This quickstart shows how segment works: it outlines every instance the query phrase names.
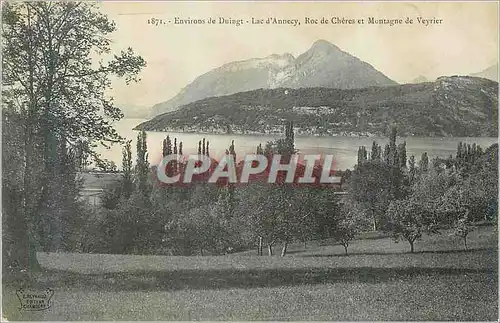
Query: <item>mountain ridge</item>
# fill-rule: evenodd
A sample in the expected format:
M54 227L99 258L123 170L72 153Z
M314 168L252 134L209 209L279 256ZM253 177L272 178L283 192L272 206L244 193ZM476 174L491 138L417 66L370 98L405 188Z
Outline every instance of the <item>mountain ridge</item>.
M298 134L315 135L370 136L375 135L386 135L390 125L397 122L403 136L452 136L465 137L498 136L498 83L487 79L464 76L438 77L435 82L429 82L357 89L305 88L294 89L290 88L260 89L223 96L207 98L190 103L176 111L165 113L139 125L135 128L153 131L265 134L280 133L282 123L286 120L293 120Z
M407 83L412 84L423 83L427 82L431 82L431 80L430 80L424 76L422 75L419 76Z
M497 63L493 65L481 71L481 72L470 74L470 76L476 77L480 77L484 78L498 82L499 64Z
M289 53L279 54L272 54L262 58L255 58L227 63L199 76L195 80L184 87L179 93L169 100L152 106L151 116L174 110L187 104L204 98L231 94L263 88L271 88L288 87L292 88L311 87L327 87L344 89L353 88L361 88L369 86L377 86L396 85L397 83L378 71L371 65L348 53L343 51L338 47L325 40L316 40L308 50L296 58Z

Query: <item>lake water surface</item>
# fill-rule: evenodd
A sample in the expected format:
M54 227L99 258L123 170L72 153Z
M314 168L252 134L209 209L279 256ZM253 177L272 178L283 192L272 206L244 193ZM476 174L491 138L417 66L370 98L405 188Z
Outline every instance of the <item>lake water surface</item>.
M241 159L246 154L254 154L259 143L263 145L268 141L282 137L267 135L233 135L162 132L147 132L147 140L150 164L156 164L160 161L162 152L162 141L167 135L183 142L183 151L184 155L198 152L198 141L205 137L210 143L210 155L218 160L234 139L237 159ZM352 168L356 163L358 146L365 146L370 152L373 140L384 147L388 142L388 138L366 137L320 137L308 136L308 137L295 137L295 145L300 154L333 154L335 159L335 169L341 169ZM423 152L427 152L430 158L437 157L447 157L455 154L459 142L475 143L485 148L498 141L497 137L469 137L465 138L455 137L451 138L429 137L401 137L396 141L400 142L406 140L408 158L413 154L418 161ZM135 152L137 131L131 130L140 123L146 121L142 119L123 119L114 125L120 135L132 141L133 158L135 159ZM122 163L121 146L115 145L110 150L100 146L98 150L103 157L115 162L120 168Z

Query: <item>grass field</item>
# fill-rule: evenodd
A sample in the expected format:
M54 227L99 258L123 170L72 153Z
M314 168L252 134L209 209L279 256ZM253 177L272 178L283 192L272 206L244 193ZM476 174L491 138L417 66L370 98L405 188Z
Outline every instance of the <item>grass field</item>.
M349 250L351 255L343 257L343 246L314 242L308 243L306 250L302 244L292 245L286 257L259 257L252 251L227 256L181 257L108 255L88 254L38 254L44 270L31 282L4 277L3 296L3 314L9 320L250 320L435 320L497 321L498 315L498 256L496 227L482 226L470 234L469 250L464 251L460 240L446 233L427 237L416 243L416 253L410 255L407 243L396 244L387 238L355 240ZM39 290L49 287L55 290L50 309L36 312L19 311L15 290L21 287Z

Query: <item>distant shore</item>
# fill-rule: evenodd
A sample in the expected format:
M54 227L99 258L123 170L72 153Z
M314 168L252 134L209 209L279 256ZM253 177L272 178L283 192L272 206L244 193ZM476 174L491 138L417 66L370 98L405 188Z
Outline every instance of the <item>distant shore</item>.
M225 133L221 132L197 131L183 131L179 129L172 129L168 130L146 130L147 132L182 133L191 134L210 135L233 136L255 136L259 137L274 136L285 136L284 132L267 133L257 132L239 132ZM295 137L309 138L312 137L340 137L363 138L385 139L389 135L368 133L366 134L349 133L323 134L309 134L299 133L295 132ZM444 139L455 138L494 138L496 137L484 136L474 136L468 137L452 136L448 136L436 135L432 136L410 135L412 134L404 136L404 138L412 137L419 138L440 138ZM131 130L137 131L141 131L135 127Z

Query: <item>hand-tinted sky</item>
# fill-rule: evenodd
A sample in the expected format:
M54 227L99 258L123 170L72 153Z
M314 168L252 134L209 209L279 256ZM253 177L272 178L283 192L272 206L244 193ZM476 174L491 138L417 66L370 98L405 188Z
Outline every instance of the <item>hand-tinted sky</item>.
M118 30L113 36L117 50L130 46L147 61L148 65L141 74L142 82L128 86L119 81L112 92L117 102L150 106L159 102L168 100L199 75L228 62L276 54L291 53L296 57L310 48L315 40L324 39L366 62L397 82L404 83L422 75L430 79L443 75L465 75L480 71L498 62L498 2L463 2L407 3L375 2L371 3L309 2L270 2L264 3L242 2L102 2L102 9L117 25ZM221 17L239 19L264 18L271 17L301 20L299 27L270 25L259 26L251 25L178 25L156 26L148 25L147 20L152 17L172 21L174 17L204 19ZM319 18L323 17L368 18L414 18L414 25L387 26L373 25L304 25L304 17ZM444 19L442 24L426 27L417 23L416 17Z

